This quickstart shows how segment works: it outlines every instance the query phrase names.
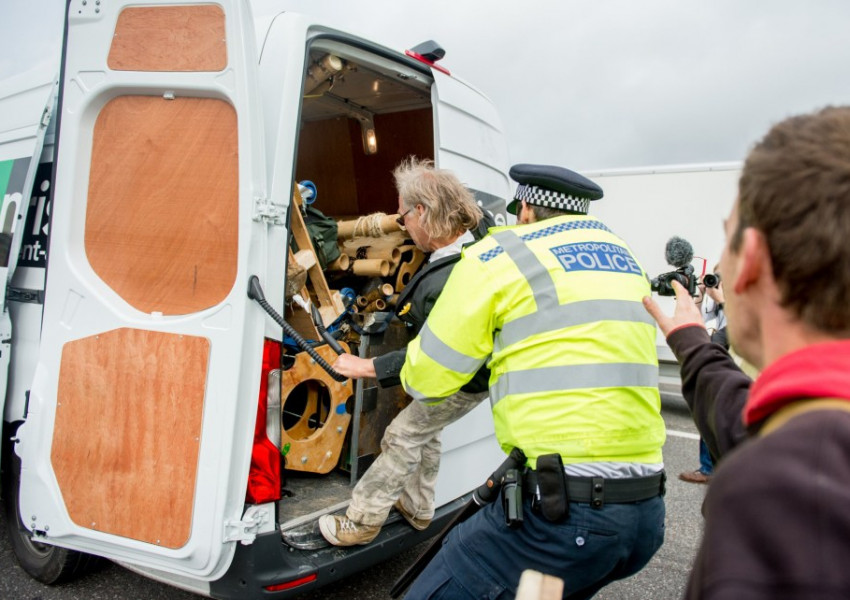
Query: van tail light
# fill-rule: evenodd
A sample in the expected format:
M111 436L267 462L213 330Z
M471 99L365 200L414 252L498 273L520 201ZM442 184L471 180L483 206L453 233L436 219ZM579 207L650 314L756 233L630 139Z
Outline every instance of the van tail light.
M280 368L281 358L281 344L273 340L265 339L264 344L259 396L251 460L246 497L246 504L259 504L279 500L281 496L281 456L279 448L267 437L267 401L269 373L273 370Z
M277 584L266 586L264 586L264 589L271 592L291 589L317 580L317 576L315 572L306 576L293 580Z

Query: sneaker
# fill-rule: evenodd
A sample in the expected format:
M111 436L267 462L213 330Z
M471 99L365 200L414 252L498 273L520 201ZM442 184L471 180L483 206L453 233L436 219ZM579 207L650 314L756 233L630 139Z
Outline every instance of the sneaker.
M404 507L399 499L393 506L412 527L420 531L425 530L430 525L431 519L422 519L416 518L408 511Z
M366 545L375 539L380 531L381 527L361 524L353 521L345 516L337 515L324 515L319 518L319 528L324 538L330 543L336 546Z
M680 480L691 483L703 484L707 484L711 481L712 475L707 475L698 469L694 471L689 471L681 473L678 476Z

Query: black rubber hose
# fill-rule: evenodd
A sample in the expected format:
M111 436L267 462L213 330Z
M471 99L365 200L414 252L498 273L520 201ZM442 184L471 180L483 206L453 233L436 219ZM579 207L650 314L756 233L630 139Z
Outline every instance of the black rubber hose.
M283 319L266 300L262 288L256 275L252 275L249 280L248 297L253 300L257 301L260 306L282 327L285 333L293 339L300 348L308 353L316 362L320 366L330 374L333 379L339 382L348 381L347 377L334 370L331 365L326 362L307 341L303 339L293 327L287 323Z
M330 347L339 355L344 354L344 350L335 337L332 336L326 329L322 318L315 304L311 303L311 312L314 323L321 336Z

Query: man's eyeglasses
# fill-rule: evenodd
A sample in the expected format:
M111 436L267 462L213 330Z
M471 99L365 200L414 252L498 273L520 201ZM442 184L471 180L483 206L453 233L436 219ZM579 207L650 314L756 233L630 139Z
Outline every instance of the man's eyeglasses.
M411 208L404 212L404 213L400 214L396 221L399 226L404 227L405 225L405 216L414 209Z

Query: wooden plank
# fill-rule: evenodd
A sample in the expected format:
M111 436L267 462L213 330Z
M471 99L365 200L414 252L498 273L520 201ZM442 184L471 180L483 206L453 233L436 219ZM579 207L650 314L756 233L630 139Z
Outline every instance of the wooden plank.
M522 572L517 592L516 600L561 600L563 593L563 589L564 583L560 578L542 573L529 569Z
M339 317L345 309L338 291L331 291L320 265L316 262L308 271L308 279L313 293L316 297L319 312L325 325L329 325ZM310 238L300 210L302 200L296 183L294 187L290 221L291 232L300 252L306 249L316 255L315 249Z
M189 314L222 303L235 284L238 247L238 137L236 112L227 101L205 98L179 98L168 100L156 96L120 96L105 104L95 122L85 221L85 252L92 267L99 277L130 305L145 313L158 311L166 315Z
M182 548L190 539L210 346L206 338L124 328L69 342L63 347L58 386L58 401L51 453L51 461L71 521L83 527L170 548Z
M314 253L308 250L300 250L293 255L295 262L305 269L308 270L316 265L317 261Z
M119 15L107 61L108 67L113 70L124 71L142 71L215 72L224 70L227 65L227 53L224 12L218 4L207 5L130 7L124 9Z

